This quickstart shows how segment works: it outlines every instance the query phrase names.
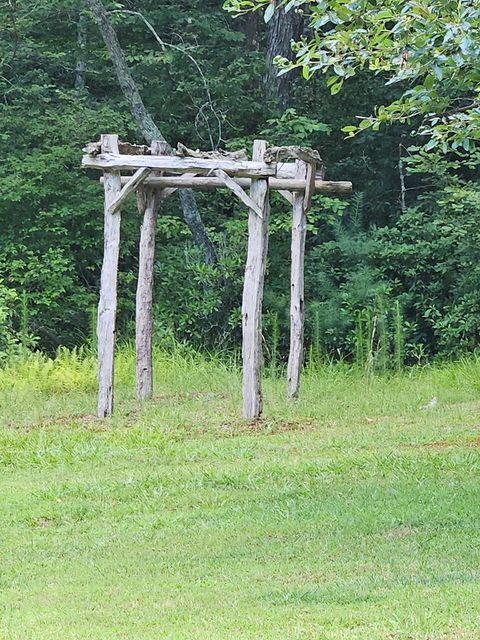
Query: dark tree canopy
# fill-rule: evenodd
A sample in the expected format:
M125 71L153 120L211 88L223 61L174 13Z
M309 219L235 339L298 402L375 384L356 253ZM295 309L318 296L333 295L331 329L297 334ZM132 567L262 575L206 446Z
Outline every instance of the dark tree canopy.
M279 146L302 145L320 149L328 179L352 179L356 194L348 200L317 195L308 218L306 281L307 340L309 352L320 357L360 358L359 345L373 318L382 318L386 353L393 353L397 309L401 317L406 362L437 354L448 356L478 347L477 319L480 312L479 240L478 133L478 13L474 3L374 2L276 3L254 3L267 11L267 23L259 11L234 17L213 0L115 2L104 0L108 21L115 29L128 69L151 121L168 141L197 149L250 147L255 136ZM109 51L87 5L64 0L0 3L0 167L0 360L21 342L49 350L89 342L97 298L102 248L102 194L96 179L80 169L81 147L105 133L118 133L121 138L139 142L146 136L121 87ZM194 242L179 201L170 198L158 217L155 306L157 341L182 340L199 347L234 349L239 345L241 288L245 256L245 209L226 194L198 195L198 210L216 251L217 263L205 263L205 251ZM284 358L288 340L289 207L276 197L272 203L272 223L265 306L265 338L267 351ZM120 285L119 336L127 340L132 336L133 294L136 285L139 218L133 205L123 214ZM271 60L284 56L310 79L288 73L277 77ZM290 40L303 42L290 54ZM421 138L413 134L423 127L428 136ZM237 13L243 3L229 2Z
M284 13L305 16L310 27L305 36L295 39L296 58L292 63L289 55L277 61L284 70L302 68L306 78L317 71L326 74L332 94L338 93L346 81L364 69L382 75L388 82L399 86L398 94L394 100L379 107L371 117L363 118L358 126L351 125L344 129L350 136L371 126L377 129L382 123L401 122L417 122L419 134L428 136L428 149L439 145L444 151L461 146L468 151L472 142L480 138L480 117L478 57L480 53L480 14L477 1L452 2L448 0L433 2L423 0L388 0L380 2L373 0L354 0L347 2L340 0L284 0L276 4L266 0L226 0L225 7L236 14L264 9L267 23L278 21Z

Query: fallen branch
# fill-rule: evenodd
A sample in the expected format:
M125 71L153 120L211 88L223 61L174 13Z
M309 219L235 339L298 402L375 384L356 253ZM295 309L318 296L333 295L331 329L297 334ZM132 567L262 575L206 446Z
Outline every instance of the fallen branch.
M286 160L301 160L310 164L322 164L322 160L318 151L311 148L296 146L284 146L280 147L272 147L268 149L265 154L264 161L268 163L273 162L278 162Z
M149 146L145 145L139 145L133 144L126 142L119 141L118 145L120 154L131 155L151 155L151 150ZM88 155L95 157L101 153L101 142L99 141L97 142L89 143L83 148L83 152Z
M189 157L207 159L219 159L242 160L248 160L248 156L246 150L244 149L238 151L230 152L220 149L213 151L203 151L190 149L181 143L178 143L176 153L177 156L184 157Z

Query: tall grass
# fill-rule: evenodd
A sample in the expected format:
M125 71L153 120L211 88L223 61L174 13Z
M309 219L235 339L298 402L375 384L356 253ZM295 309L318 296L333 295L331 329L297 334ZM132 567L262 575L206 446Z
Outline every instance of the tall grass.
M355 364L369 376L384 371L393 370L400 371L405 365L404 321L399 300L394 301L393 308L390 308L382 295L377 295L374 308L367 308L357 311L355 329Z
M396 370L399 371L404 367L404 350L405 346L404 333L404 323L400 304L399 300L396 300L394 310L394 361Z
M279 375L280 365L279 357L280 335L280 326L278 314L277 312L272 312L269 316L270 340L270 355L269 368L268 368L270 376L275 379Z
M303 373L301 398L306 409L319 415L335 414L334 404L347 407L350 398L355 398L356 405L375 406L379 399L391 396L391 402L395 401L402 388L405 392L404 404L415 410L434 395L467 400L475 397L480 391L480 356L472 355L450 363L416 366L399 369L397 358L392 368L375 368L371 338L374 334L374 319L364 315L359 318L359 337L363 340L364 350L358 350L363 364L330 361L325 358L320 362L310 360ZM27 414L33 405L42 406L43 399L61 399L66 407L70 398L74 407L77 397L79 410L88 405L92 413L97 386L97 365L95 356L90 348L62 349L53 357L38 353L14 359L0 369L0 414L2 406ZM206 397L210 394L218 394L231 400L232 406L240 402L241 386L240 362L235 354L200 354L190 347L172 342L168 348L156 346L154 351L155 396L194 397L199 394ZM115 382L118 398L133 407L136 405L134 390L135 358L133 343L126 343L117 350L115 365ZM285 381L280 367L275 363L272 376L266 369L265 392L267 401L283 416L294 415L296 410L285 399Z

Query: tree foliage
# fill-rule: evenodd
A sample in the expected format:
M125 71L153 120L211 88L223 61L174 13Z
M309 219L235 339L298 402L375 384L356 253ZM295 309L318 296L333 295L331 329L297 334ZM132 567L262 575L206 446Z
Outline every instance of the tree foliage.
M396 310L401 308L406 359L414 362L424 355L447 355L478 347L477 319L480 312L477 281L478 161L472 141L466 149L447 116L451 106L471 119L462 82L471 89L475 72L467 47L461 72L451 75L451 65L432 50L435 64L420 52L419 41L409 43L408 67L400 69L403 41L398 37L395 55L381 57L378 69L352 47L352 58L339 54L337 68L330 63L337 54L331 49L323 70L332 86L326 87L322 73L311 73L317 63L312 37L302 42L296 64L309 69L309 83L287 74L290 107L282 111L263 93L268 40L265 23L247 14L236 19L224 12L216 0L188 0L183 3L134 2L104 1L143 99L167 139L196 148L210 148L213 130L221 146L232 149L251 146L254 137L264 137L274 145L301 144L319 148L330 179L353 179L356 195L350 199L316 197L308 219L306 285L307 343L321 357L356 358L361 333L374 319L383 326L382 354L394 354ZM27 346L52 350L89 341L98 290L103 241L102 192L96 174L79 169L83 144L111 131L130 141L140 140L97 27L83 4L72 0L0 3L0 173L0 359ZM157 237L155 310L157 340L174 337L204 348L237 348L241 331L240 310L246 243L246 211L232 195L220 192L198 194L199 208L219 255L218 265L207 265L192 240L177 200L168 198L160 212ZM266 352L282 358L288 345L291 208L279 196L273 196L270 248L265 301ZM120 268L119 337L132 338L140 220L133 202L123 211ZM359 115L368 119L377 104L391 105L411 94L416 101L426 90L432 101L436 92L450 102L433 101L417 116L398 118L386 111L375 115L395 123L374 133L372 120L361 135L345 139L342 129ZM416 128L429 126L428 114L438 108L448 120L434 123L439 148L409 150ZM357 32L348 20L338 24L332 20L307 33L330 36L332 46L346 25L349 39ZM457 155L440 155L443 139L459 143ZM404 167L405 206L402 212L399 149ZM141 13L166 45L161 45L134 11ZM320 4L312 3L306 18L311 21ZM341 78L342 91L332 96L330 89ZM442 83L437 79L436 63L442 68ZM428 12L448 6L439 1ZM78 82L79 69L85 82Z
M480 75L478 64L480 49L480 9L476 1L381 0L309 0L284 0L280 4L288 11L300 11L309 17L310 32L295 44L296 58L294 62L279 59L278 63L284 72L300 66L306 79L317 70L327 75L327 82L332 94L338 93L346 81L365 69L381 75L391 84L397 84L397 97L390 102L378 107L373 115L361 118L359 124L348 125L343 129L349 136L371 127L378 129L382 123L400 122L413 124L420 135L428 136L427 149L439 146L444 151L461 147L468 151L472 143L480 139ZM263 9L265 20L269 22L277 6L269 0L227 0L225 7L235 13Z

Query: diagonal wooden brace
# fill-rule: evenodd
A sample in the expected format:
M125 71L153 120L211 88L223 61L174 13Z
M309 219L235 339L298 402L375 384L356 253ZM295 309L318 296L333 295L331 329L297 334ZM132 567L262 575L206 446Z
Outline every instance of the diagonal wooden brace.
M291 191L287 190L279 190L278 193L291 205L293 205L294 201L294 195Z
M115 214L117 210L121 207L131 193L137 189L151 173L151 169L147 167L137 170L135 173L123 188L114 202L112 202L108 208L107 213L111 214Z
M212 172L223 182L247 207L252 210L263 220L263 211L261 207L244 191L242 187L225 172L221 169L216 169Z
M314 163L308 163L307 166L306 184L304 200L304 207L306 213L311 209L313 195L315 194L316 164Z

